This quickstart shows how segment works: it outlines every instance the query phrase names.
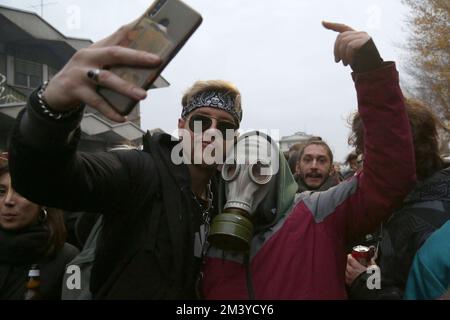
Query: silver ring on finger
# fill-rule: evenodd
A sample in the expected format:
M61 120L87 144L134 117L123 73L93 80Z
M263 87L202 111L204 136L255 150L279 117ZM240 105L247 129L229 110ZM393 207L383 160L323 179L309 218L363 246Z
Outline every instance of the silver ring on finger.
M101 70L102 69L92 69L87 72L87 77L92 80L96 82L98 82L99 77Z

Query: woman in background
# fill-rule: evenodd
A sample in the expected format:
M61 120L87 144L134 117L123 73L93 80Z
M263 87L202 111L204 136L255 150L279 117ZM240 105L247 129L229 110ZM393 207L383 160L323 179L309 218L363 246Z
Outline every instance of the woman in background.
M41 299L60 299L63 275L67 264L78 252L77 248L65 243L66 232L61 210L42 207L24 198L12 188L8 165L7 153L1 153L0 158L0 299L10 299L19 300L24 299L27 290L28 272L32 265L36 265L40 272L40 285L34 289L38 292Z

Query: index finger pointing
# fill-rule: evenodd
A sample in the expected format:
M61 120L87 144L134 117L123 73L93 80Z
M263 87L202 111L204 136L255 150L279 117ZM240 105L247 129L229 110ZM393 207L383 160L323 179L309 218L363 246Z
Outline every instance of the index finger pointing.
M322 21L322 25L327 29L335 31L340 33L348 31L355 31L354 29L344 24Z

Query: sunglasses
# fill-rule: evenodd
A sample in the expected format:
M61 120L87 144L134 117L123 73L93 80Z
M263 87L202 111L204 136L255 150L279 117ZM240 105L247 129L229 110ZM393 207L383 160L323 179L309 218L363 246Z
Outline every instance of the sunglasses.
M212 119L215 119L217 122L216 126L217 130L221 133L224 139L230 138L228 139L233 139L235 135L227 135L227 130L233 130L233 134L238 128L235 124L227 121L220 121L219 119L209 116L197 114L190 117L189 122L189 127L192 132L195 132L195 123L200 123L201 132L204 132L209 129L212 125Z

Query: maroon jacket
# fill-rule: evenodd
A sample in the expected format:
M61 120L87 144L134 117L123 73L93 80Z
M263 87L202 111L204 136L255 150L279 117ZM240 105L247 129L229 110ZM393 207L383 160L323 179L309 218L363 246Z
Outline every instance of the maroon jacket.
M357 89L359 111L365 128L365 158L363 171L357 175L335 187L323 192L305 192L298 196L291 211L272 228L254 237L250 254L250 269L256 299L346 299L346 293L344 280L346 261L345 244L371 231L397 207L401 205L403 199L416 184L413 146L409 124L404 105L403 96L399 87L398 74L394 63L387 63L374 71L352 75ZM246 271L240 255L225 253L215 248L210 248L203 271L202 291L206 299L248 299Z

